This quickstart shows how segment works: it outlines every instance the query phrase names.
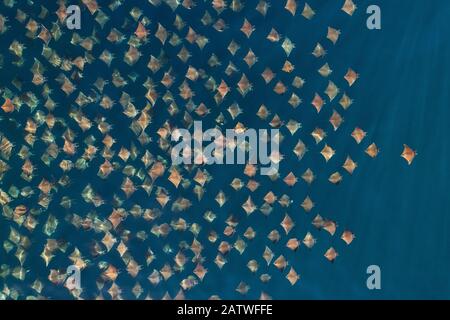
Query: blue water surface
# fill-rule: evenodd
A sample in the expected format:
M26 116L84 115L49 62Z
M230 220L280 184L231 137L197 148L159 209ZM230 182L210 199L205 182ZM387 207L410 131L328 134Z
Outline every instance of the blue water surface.
M213 262L218 249L205 245L203 254L208 273L203 282L186 293L188 299L205 299L214 294L226 299L257 299L263 291L278 299L450 299L450 250L449 143L447 139L450 129L449 96L450 44L448 40L450 5L448 1L391 0L355 1L358 8L351 19L340 11L343 1L310 1L317 14L308 24L301 16L290 20L283 4L274 2L265 19L255 11L256 1L249 1L240 13L223 12L223 17L232 31L220 38L210 29L203 29L200 20L208 4L198 3L188 21L211 40L201 54L191 57L191 63L202 67L219 80L222 70L208 67L207 60L213 51L226 65L230 54L225 48L232 39L239 38L242 49L236 54L243 58L250 47L258 55L258 64L247 75L259 75L267 65L278 71L287 57L282 50L273 50L270 42L251 37L247 40L239 31L244 16L256 26L256 32L267 34L272 26L296 44L291 59L299 74L306 78L304 106L294 110L286 102L267 90L261 77L253 76L251 97L239 104L244 111L238 120L250 127L265 126L255 115L262 102L284 120L295 118L302 123L302 130L308 134L317 126L326 125L332 109L324 110L328 117L319 117L309 104L317 87L326 87L327 80L317 76L317 70L326 60L336 74L343 75L350 66L360 74L359 81L347 91L355 102L345 114L339 134L331 135L327 142L346 153L337 153L330 164L334 169L325 166L319 155L306 156L302 162L289 154L279 169L281 178L294 169L300 176L306 168L313 167L318 178L323 181L342 164L348 153L359 165L351 177L346 175L340 184L318 183L309 188L302 182L291 188L282 183L272 183L267 177L252 197L261 199L270 189L277 194L289 193L295 205L287 209L278 207L268 218L257 212L247 217L240 207L250 194L247 188L234 194L229 186L232 177L242 176L242 166L211 166L208 170L213 177L201 206L196 204L180 216L203 225L198 241L207 244L207 231L214 227L219 233L225 228L224 220L232 213L241 220L236 232L242 234L250 225L263 236L249 245L243 256L233 249L228 256L229 263L220 271ZM283 273L272 267L264 269L272 275L272 280L265 285L245 267L250 258L260 259L266 244L279 253L285 243L270 244L265 235L278 226L286 212L297 222L290 235L301 237L311 228L310 221L317 212L338 222L339 230L350 229L356 234L355 240L348 248L338 235L332 238L321 236L313 250L301 249L285 254L302 278L292 287ZM87 170L72 176L70 187L53 198L49 211L59 218L61 225L54 236L76 245L83 252L88 252L92 239L101 240L103 236L92 231L82 233L63 220L66 213L58 204L64 194L75 200L70 212L86 215L93 207L83 202L80 193L89 181L107 202L97 213L107 218L112 209L112 195L119 191L124 175L115 171L106 182L94 177L103 159L98 156ZM138 280L146 294L159 299L166 292L176 296L182 276L178 274L155 287L148 283L148 275L168 262L172 263L161 250L167 242L174 248L183 240L190 244L194 238L192 234L171 232L169 239L150 238L144 243L134 238L127 244L139 264L145 265L145 252L150 246L157 256L155 264L143 270L136 279L129 277L117 252L94 260L93 265L104 259L123 269L116 283L123 289L123 298L134 299L131 289ZM33 245L24 267L29 271L24 283L10 278L0 280L30 295L30 286L35 278L46 279L48 272L40 257L47 236L36 231L31 237ZM89 106L82 111L91 118L102 115L114 126L111 134L119 145L129 146L136 138L120 112L108 112L97 106ZM12 74L22 79L24 90L36 90L30 80L32 61L29 55L22 69L5 63L0 71L0 87L11 87ZM342 31L340 40L319 63L310 53L319 39L323 39L328 26L338 26ZM134 72L141 75L140 84L145 81L150 54L158 55L161 44L156 42L140 49L143 56L135 66L117 65L122 75ZM165 4L157 8L146 4L141 6L144 14L173 32L173 12ZM368 132L365 144L374 141L380 149L379 157L371 159L348 137L356 125ZM36 57L41 56L42 42L31 41L24 35L9 31L0 37L1 53L8 58L8 48L13 39L21 39ZM46 73L50 86L54 87L52 98L60 104L53 114L69 120L65 95L54 80L60 72L49 67ZM97 59L77 87L88 93L98 75L110 80L111 69ZM83 297L90 299L99 295L95 282L100 274L99 268L91 267L83 271ZM50 44L61 54L73 58L84 53L83 48L67 45L72 31L65 30L61 40ZM369 30L366 26L366 7L375 3L381 8L382 30ZM126 1L118 12L111 13L111 19L98 34L103 39L115 23L134 6L140 6L139 1ZM122 205L128 209L135 203L145 207L158 207L157 202L140 189ZM381 269L381 290L368 290L366 268L377 264ZM3 119L0 128L18 145L23 144L22 129ZM145 88L138 85L125 88L139 108L146 104ZM128 48L125 42L117 47L105 41L94 47L93 55L97 57L105 48L118 53L117 60ZM174 72L184 75L186 66L177 58L178 48L165 51ZM55 299L71 297L67 290L46 284L42 295ZM156 111L148 134L152 135L170 116L161 108ZM49 180L61 174L55 162L50 168L36 161L39 172ZM419 153L410 167L400 156L405 143ZM150 226L129 218L122 225L133 232L150 230ZM317 205L307 217L298 204L309 194ZM218 209L214 197L221 189L231 196L224 207ZM6 191L12 183L23 187L25 182L10 174L0 183ZM8 17L11 27L20 25L15 19L15 10L2 6L0 13ZM161 183L172 192L172 199L182 196L193 198L192 193L175 189L166 181ZM331 244L340 254L332 264L322 256ZM193 90L205 95L197 98L212 106L214 102L213 96L202 93L201 84L192 84ZM219 218L212 225L200 216L212 207ZM2 219L0 225L2 240L6 239L13 222ZM84 18L80 34L86 36L93 31L93 21ZM65 267L70 264L67 255L57 255L52 266ZM239 295L235 289L242 280L252 288L246 295ZM104 91L114 100L119 101L121 92L111 86ZM17 260L1 251L0 263L15 265ZM14 119L22 125L29 115L24 107ZM287 145L295 145L296 138L284 131ZM63 129L55 128L53 132L61 146ZM215 126L214 115L205 118L204 125ZM167 222L177 216L166 208ZM158 146L152 145L147 149L158 156ZM341 87L346 83L341 77L335 83ZM50 12L56 11L57 5L48 4ZM45 145L39 141L38 150L45 151ZM237 92L231 92L233 98L242 99ZM36 4L30 12L40 13ZM127 27L131 34L135 29L135 25ZM246 69L242 59L238 68ZM180 76L173 88L181 84ZM13 171L21 173L19 164ZM41 217L41 226L47 221Z

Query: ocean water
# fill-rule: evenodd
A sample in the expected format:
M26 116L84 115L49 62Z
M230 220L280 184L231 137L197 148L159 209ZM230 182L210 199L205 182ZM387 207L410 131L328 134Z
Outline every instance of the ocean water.
M326 106L319 116L309 104L316 89L322 91L328 80L318 76L317 70L326 60L337 75L344 75L349 66L361 75L353 87L344 89L356 101L343 115L344 121L337 133L329 136L326 141L338 151L327 166L319 154L307 154L300 162L289 153L299 136L290 137L286 130L281 150L286 156L280 167L281 178L294 171L298 177L308 167L312 167L319 181L310 187L301 182L290 188L280 181L274 184L266 177L260 178L261 187L250 195L259 200L270 190L278 195L289 194L294 204L288 208L276 207L268 218L256 212L247 217L241 206L251 193L246 189L233 194L229 185L233 176L243 178L242 166L212 166L207 168L213 179L207 186L204 200L198 204L189 190L176 189L161 177L157 184L170 190L173 199L183 196L191 199L193 206L181 214L170 213L170 205L163 209L162 224L180 216L203 227L198 239L204 246L203 255L208 273L201 283L185 293L187 299L205 299L215 294L225 299L257 299L262 291L277 299L450 299L450 238L449 155L449 95L450 45L448 40L450 5L447 1L355 1L358 8L351 18L340 11L343 1L326 1L310 0L316 13L314 20L306 21L299 13L291 20L283 4L273 2L266 19L254 11L257 1L244 1L245 8L239 13L223 12L221 16L227 23L229 31L218 36L214 30L202 27L200 20L206 7L213 13L210 3L199 3L187 14L184 8L176 9L194 29L211 40L202 52L196 50L189 63L204 69L219 82L230 57L226 47L232 39L239 39L242 49L236 54L241 60L250 48L257 54L258 62L250 71L242 60L235 63L251 80L254 90L244 99L236 92L230 93L245 112L237 118L248 127L267 127L267 123L254 116L263 102L284 120L294 118L303 124L298 133L305 136L317 126L326 126L333 109ZM116 282L122 290L122 298L134 299L131 289L138 281L146 294L159 300L166 292L175 297L187 273L177 273L155 287L146 280L150 273L168 262L172 264L180 241L193 242L194 235L172 231L166 239L150 236L145 242L132 237L127 245L134 258L143 268L136 278L129 276L117 252L98 257L88 256L93 240L101 241L103 234L79 230L63 220L67 213L76 213L84 217L92 209L105 219L112 211L112 195L119 192L124 175L117 170L106 181L96 177L98 167L104 160L98 155L87 170L70 173L71 184L54 195L48 210L39 217L40 226L32 233L19 229L33 241L24 266L27 271L26 280L20 281L10 276L0 279L0 289L6 285L19 291L22 297L35 294L30 286L36 278L45 282L41 295L53 299L68 299L72 296L62 285L54 286L47 280L49 269L65 268L71 264L67 254L57 254L48 268L39 256L48 237L40 231L48 213L56 215L60 223L52 238L61 239L77 247L91 262L82 272L82 297L91 299L100 294L95 284L101 273L96 264L104 260L118 267L120 274ZM304 103L295 110L268 89L259 75L266 65L278 71L286 59L284 51L256 36L245 39L240 31L244 16L256 27L255 35L266 35L272 27L297 45L289 58L302 77L306 78ZM8 18L11 30L0 36L1 52L6 62L15 60L7 49L14 38L26 44L26 61L22 68L5 63L0 71L0 88L14 88L9 82L15 77L22 79L24 91L41 92L30 82L33 57L47 63L41 55L42 41L32 41L25 36L23 27L14 18L17 6L36 18L40 6L22 3L11 9L1 5L0 14ZM229 262L220 271L213 262L218 246L208 245L207 232L214 229L221 233L231 212L240 222L235 232L240 235L251 225L260 236L251 241L242 256L234 249L226 256ZM87 10L83 9L82 29L78 33L83 36L90 35L95 27L100 38L105 38L112 26L121 26L125 15L135 6L141 7L143 14L174 32L172 10L164 4L156 8L140 1L126 1L116 12L106 11L111 19L102 30L95 26ZM153 40L141 48L142 58L132 67L120 62L109 68L97 59L85 71L76 88L89 93L97 77L111 78L111 70L118 69L123 75L136 72L141 85L149 73L146 65L151 54L156 55L161 51L161 43ZM91 103L82 112L91 119L101 115L114 126L111 134L119 145L130 146L130 142L157 155L161 152L155 144L140 146L119 106L111 112ZM314 249L308 250L303 246L296 252L287 252L283 240L273 245L265 235L279 225L286 212L297 222L289 236L302 238L309 230L319 239ZM66 119L78 134L76 143L83 145L82 134L67 113L75 97L66 98L55 79L61 71L49 68L45 74L58 106L53 115ZM27 106L12 115L1 114L0 130L17 146L23 144L23 125L30 115ZM300 280L292 287L285 277L287 272L264 266L261 256L266 246L286 257L300 275ZM343 31L339 40L324 59L319 62L310 54L318 40L324 45L327 26L338 26ZM69 45L72 31L64 29L62 39L49 43L60 55L72 58L84 54L84 48ZM361 147L348 138L356 125L368 132L364 146L374 141L381 150L375 160L367 156ZM338 186L325 181L342 163L348 153L359 164L352 176L346 175ZM338 222L338 232L333 238L311 228L311 220L317 213ZM13 184L22 187L28 184L17 177L23 162L15 154L10 159L11 172L0 183L3 191ZM381 7L382 30L367 30L365 8L375 3ZM137 203L144 208L158 207L157 201L140 189L122 204L127 209ZM105 205L97 209L83 201L80 194L88 182L105 199ZM95 46L92 53L96 58L105 48L116 54L119 61L128 48L126 42L116 45L103 41ZM156 131L170 116L158 102L147 133L154 137ZM381 290L368 290L366 268L377 264L381 270ZM180 49L164 46L173 73L184 75L186 66L176 56ZM35 164L40 175L54 181L62 175L56 160L49 168L36 159ZM134 233L143 230L149 232L151 225L129 216L120 226ZM145 89L140 85L129 85L125 89L140 108L146 104ZM213 95L207 94L199 82L190 86L199 95L194 97L215 109ZM410 166L400 157L405 142L419 154ZM2 217L0 221L0 238L5 240L15 223ZM0 249L0 264L16 266L18 261L12 254ZM349 247L339 238L343 228L352 230L357 237ZM308 194L317 206L307 215L299 205ZM213 52L221 58L224 66L217 68L208 67L207 60ZM220 190L225 190L229 199L221 209L213 199ZM258 259L261 265L258 274L253 274L245 267L249 259ZM331 245L340 253L332 264L322 256ZM150 267L145 266L145 252L150 247L158 257ZM211 208L219 216L211 225L202 218L203 213ZM121 91L110 85L104 91L115 101L119 100ZM58 205L63 195L75 200L69 211ZM235 291L241 280L251 287L244 296ZM52 131L61 147L64 129L56 126ZM271 273L272 281L263 285L258 277L263 272ZM203 119L203 126L214 126L215 112ZM32 151L40 157L46 146L38 141ZM166 255L162 250L167 243L174 249L174 254ZM177 95L183 77L177 77L173 92ZM345 80L341 76L333 79L339 87L344 87ZM51 13L56 12L57 4L45 4ZM23 203L33 208L36 196ZM135 24L122 28L133 34ZM101 291L107 299L108 283ZM183 111L183 101L177 96L177 102ZM40 179L31 182L35 189ZM174 121L181 121L182 111ZM92 132L101 141L101 134ZM137 159L133 164L143 166ZM185 269L196 267L191 263Z

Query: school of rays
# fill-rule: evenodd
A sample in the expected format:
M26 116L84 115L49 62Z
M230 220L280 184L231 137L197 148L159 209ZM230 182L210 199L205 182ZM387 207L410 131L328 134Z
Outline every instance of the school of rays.
M51 5L5 0L0 5L0 42L2 46L2 63L16 70L16 74L2 74L0 122L0 172L1 236L0 297L9 299L70 297L88 299L150 298L155 299L190 298L190 291L208 282L211 270L218 270L225 280L235 262L267 285L256 294L263 299L271 298L270 285L272 274L282 272L288 286L302 286L302 258L288 258L315 249L316 241L331 243L321 255L331 263L340 257L329 239L336 238L346 247L354 240L354 233L327 216L333 213L318 213L311 189L312 185L338 184L358 169L355 156L377 157L378 147L358 124L350 124L352 133L340 134L340 127L346 115L354 107L352 93L361 80L350 60L345 70L335 70L327 61L346 31L339 25L324 25L310 35L321 35L297 44L271 24L272 15L282 16L286 23L308 31L323 5L314 0L195 1L191 0L107 1L82 0L82 29L68 31L65 20L67 3L63 0ZM221 129L280 128L280 154L272 155L280 165L279 173L271 176L260 175L258 165L234 166L241 174L228 173L229 166L187 165L172 166L170 156L172 131L176 128L190 128L196 119ZM77 266L82 274L94 274L95 282L76 289L66 282L69 265ZM350 20L357 8L351 0L343 0L335 14ZM234 285L233 297L244 297L253 290L244 277ZM359 144L361 155L347 154L345 144ZM253 224L261 219L271 222L259 229ZM222 298L222 292L207 292L208 298ZM333 143L337 134L344 147L338 150ZM288 158L298 163L295 167L282 166ZM403 157L415 157L415 151L406 148ZM176 290L164 288L166 283L175 283ZM134 285L123 286L125 279Z

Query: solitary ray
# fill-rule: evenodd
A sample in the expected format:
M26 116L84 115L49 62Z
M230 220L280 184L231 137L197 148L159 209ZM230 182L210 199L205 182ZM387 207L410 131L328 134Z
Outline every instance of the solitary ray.
M286 247L294 251L297 250L297 249L300 245L300 241L298 239L294 238L291 239L290 238L286 244Z
M13 112L15 108L14 105L10 99L6 98L4 104L0 107L2 108L4 112L9 113Z
M349 86L352 86L358 78L359 76L355 71L350 68L349 68L345 76L344 77L347 82L348 82Z
M356 168L357 167L357 163L354 162L350 157L351 156L347 156L347 157L343 165L343 167L348 173L352 174Z
M240 30L248 37L246 38L250 38L251 35L255 30L253 26L251 24L247 19L244 19L244 22Z
M297 6L296 0L287 0L285 7L286 11L287 10L294 16L296 12Z
M342 10L349 15L352 16L354 12L357 8L355 4L354 4L352 0L345 0L344 5L343 4Z
M327 162L334 156L335 152L331 147L326 144L320 153L321 153L324 158L326 161Z
M318 114L320 112L322 108L325 103L323 99L321 98L319 94L316 93L312 102L311 103L315 108Z
M301 205L306 212L307 212L311 211L314 206L314 204L312 200L311 200L309 196L307 196L304 200Z
M347 231L344 231L341 237L342 240L348 245L352 244L351 243L355 238L354 234L350 231L346 230Z
M300 277L294 269L292 266L289 272L286 276L286 277L289 281L292 284L290 285L295 285L295 284L300 278Z
M312 19L315 14L314 10L307 4L309 3L305 3L304 10L303 8L302 16L309 20Z
M374 158L378 155L379 151L379 150L376 144L374 143L372 143L366 150L365 152L371 157Z
M334 261L338 255L338 254L333 247L330 247L326 252L324 255L330 262L334 262Z
M414 159L417 154L417 152L410 148L408 145L404 144L404 149L401 155L401 157L402 157L407 161L408 165L411 165Z
M316 239L312 236L313 235L309 232L308 231L304 238L302 242L304 243L306 247L310 249L315 245L316 241Z
M331 27L328 27L327 39L329 39L334 45L338 40L340 35L340 31Z
M356 127L353 131L351 135L359 145L364 138L365 138L366 134L367 133L360 128Z

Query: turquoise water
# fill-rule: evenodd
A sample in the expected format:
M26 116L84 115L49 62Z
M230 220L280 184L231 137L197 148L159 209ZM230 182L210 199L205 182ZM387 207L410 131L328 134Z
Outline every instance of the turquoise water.
M255 87L246 101L234 93L244 111L238 120L250 127L268 126L254 116L262 102L284 120L297 117L302 124L301 134L307 135L318 125L326 125L328 117L317 116L310 106L294 110L277 96L266 90L260 74L266 65L278 71L287 57L282 50L274 50L269 42L259 40L273 27L296 44L291 59L300 74L309 80L305 86L305 102L310 101L316 87L322 88L328 81L317 76L317 68L321 66L309 53L329 25L342 29L341 39L325 58L336 74L344 74L349 66L360 74L360 79L347 91L356 102L344 116L344 122L336 135L331 135L327 141L338 150L344 150L326 168L318 155L306 156L301 163L289 155L279 168L281 177L294 170L300 174L308 167L313 167L319 181L309 189L302 182L291 188L280 182L272 184L267 178L260 178L262 185L251 197L261 199L270 189L277 194L289 193L295 205L287 209L278 206L267 219L257 212L246 218L240 206L250 196L247 188L235 194L230 191L231 177L243 177L241 166L213 166L208 169L214 179L208 186L204 201L197 205L190 192L175 190L166 180L159 183L169 189L175 199L180 195L191 198L194 205L181 215L202 225L204 229L198 238L205 246L203 253L209 271L203 282L186 293L188 299L204 299L216 294L223 298L258 298L262 290L277 299L417 299L450 299L449 196L449 120L449 69L450 45L448 41L450 5L447 1L355 1L359 8L351 18L338 11L344 1L310 1L317 15L308 25L298 12L295 19L288 19L283 4L273 3L266 20L254 10L257 2L251 0L240 13L223 12L230 31L219 38L212 30L202 29L200 19L207 4L198 3L188 16L183 8L177 9L191 26L211 40L205 49L192 57L190 63L204 68L217 79L222 78L223 70L208 67L207 60L213 51L222 58L224 68L227 64L227 44L237 36L242 47L254 49L260 63L246 73ZM137 262L145 266L145 252L150 246L158 258L153 265L144 268L136 279L130 277L117 253L91 258L92 264L82 272L83 298L93 298L99 294L95 282L101 273L95 264L102 260L116 265L121 273L117 281L124 298L134 298L130 290L138 280L147 295L160 299L166 291L174 297L185 274L176 274L166 282L153 287L146 278L155 269L159 269L167 262L173 263L173 257L161 251L167 242L175 250L180 241L192 242L194 235L173 232L165 239L151 237L143 243L134 238L127 244ZM95 177L103 159L97 157L86 171L71 173L71 186L55 195L48 211L58 216L60 224L53 238L64 239L88 257L92 239L102 240L103 235L92 232L81 232L63 220L66 213L58 204L62 196L69 196L75 200L70 212L85 216L92 208L79 195L88 181L107 203L96 211L104 218L110 215L112 195L119 192L124 175L115 171L107 181ZM311 251L301 247L298 252L285 252L284 243L271 244L265 235L278 226L286 211L297 222L290 235L302 238L315 214L319 213L356 233L356 240L347 248L336 233L334 238L324 237L324 231L316 232L318 243ZM29 287L36 277L44 282L43 296L54 298L71 298L66 288L52 285L46 280L49 268L64 268L71 263L65 254L58 254L47 269L39 256L47 237L38 231L32 235L21 229L34 243L24 266L28 271L24 283L11 277L0 278L0 289L5 284L18 290L25 296L34 293ZM14 19L15 11L2 5L0 13L8 17L10 26L22 32L9 32L0 36L1 52L7 61L11 58L8 48L13 38L20 39L27 46L25 67L21 68L5 63L0 71L0 87L11 87L12 73L23 80L23 89L40 93L29 81L32 58L41 54L42 42L30 41L24 34L23 27ZM243 255L234 250L228 254L228 262L221 271L212 263L218 249L207 246L207 231L213 227L220 233L230 212L241 220L236 233L242 233L250 224L262 237L252 241ZM256 276L245 267L249 259L260 259L266 244L276 253L282 252L302 277L294 287L285 279L286 273L264 266ZM83 110L91 119L102 114L113 126L112 135L120 146L138 140L128 128L130 123L120 112L107 112L94 103ZM139 83L144 82L148 72L146 66L150 54L158 55L161 45L155 41L140 50L144 55L133 68L123 63L115 66L124 74L135 72L140 75ZM368 132L365 146L374 140L381 151L376 159L370 158L347 137L356 125ZM357 170L337 185L322 182L340 166L348 152L358 164ZM111 71L97 59L85 72L78 88L88 92L98 75L109 79ZM146 4L141 10L152 20L160 22L173 33L173 12L165 5L155 8ZM68 120L65 96L54 79L60 72L49 68L45 74L54 90L53 99L60 104L53 114ZM60 41L49 44L61 54L72 58L85 53L82 48L68 45L71 35L67 29ZM369 4L379 4L382 14L382 30L367 30L365 9ZM97 30L100 38L105 37L109 31L139 1L127 1L115 14L104 10L112 17L103 30ZM16 145L23 144L22 126L16 127L3 113L0 128ZM135 203L145 207L157 207L156 201L140 189L122 205L128 209ZM381 267L381 290L368 290L366 268L374 264ZM175 73L185 74L185 65L175 58L179 50L168 47L166 53ZM145 105L145 88L131 85L125 90L133 96L136 107ZM105 48L119 55L129 48L125 43L116 48L106 41L94 47L93 54L97 57ZM244 16L256 26L255 36L246 41L239 30ZM121 224L133 232L150 229L151 225L130 217ZM169 117L167 112L157 110L147 134L152 135ZM404 142L419 152L411 167L400 157ZM60 176L56 162L49 169L36 159L38 172L49 179ZM27 183L11 173L1 181L2 189L7 190L12 183L23 188ZM317 207L307 216L298 205L309 193ZM198 84L192 84L198 99L213 105L213 98ZM83 10L83 27L79 33L85 36L91 33L93 25L87 11ZM340 254L334 263L329 263L322 255L331 244ZM219 190L226 190L229 200L223 208L218 208L214 198ZM13 222L0 218L1 240L6 239ZM209 225L200 215L213 207L219 219ZM0 250L0 264L18 265L13 255ZM22 125L29 116L27 107L10 117ZM19 4L22 8L37 19L39 5ZM240 295L235 290L241 280L252 288L246 295ZM109 86L105 92L117 102L121 92ZM272 281L263 285L258 278L261 272L271 273ZM160 224L176 217L167 206ZM60 146L64 129L56 127L53 131ZM286 135L283 145L291 146L299 138ZM33 153L43 152L46 146L40 141ZM157 156L159 151L155 145L145 147ZM79 135L77 142L82 145L81 131L69 121ZM213 126L216 114L203 120ZM123 27L122 31L134 32L135 25ZM12 165L12 172L20 174L20 165ZM173 87L176 93L181 82L179 76ZM248 52L242 49L237 55L242 58ZM241 59L237 68L247 70ZM56 5L48 5L49 11L54 13ZM342 78L335 83L340 87L345 84ZM38 219L43 224L47 219L43 216ZM138 167L143 165L137 160L133 163ZM28 200L32 207L34 198Z

